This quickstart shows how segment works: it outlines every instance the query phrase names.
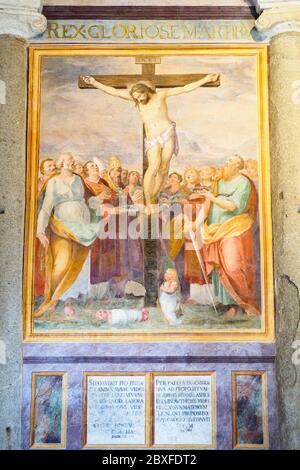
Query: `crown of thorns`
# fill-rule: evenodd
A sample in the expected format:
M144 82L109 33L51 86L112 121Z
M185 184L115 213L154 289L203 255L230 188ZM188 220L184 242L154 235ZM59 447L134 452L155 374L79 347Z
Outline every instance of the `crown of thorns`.
M155 93L156 92L156 88L154 84L149 81L145 80L142 80L134 84L129 85L129 89L131 94L132 94L140 89L141 86L144 87L148 88L151 92Z

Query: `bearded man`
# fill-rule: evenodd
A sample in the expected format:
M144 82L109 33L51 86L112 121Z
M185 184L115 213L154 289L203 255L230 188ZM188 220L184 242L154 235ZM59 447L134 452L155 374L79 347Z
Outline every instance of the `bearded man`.
M237 154L228 159L223 172L223 177L217 182L216 191L202 191L201 193L209 203L207 217L204 227L204 243L203 252L207 273L212 276L214 294L227 309L226 314L227 318L235 318L239 306L248 316L261 315L257 304L255 284L254 251L254 243L253 228L257 212L257 194L255 186L249 178L241 174L244 167L244 160Z
M123 185L121 176L122 172L122 167L120 159L115 155L112 155L108 163L108 173L103 177L108 184L111 189L113 191L121 193L124 188L124 185Z

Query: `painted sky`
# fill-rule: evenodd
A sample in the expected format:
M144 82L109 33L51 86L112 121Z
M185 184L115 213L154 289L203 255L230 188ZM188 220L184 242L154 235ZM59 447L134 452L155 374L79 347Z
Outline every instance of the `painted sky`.
M49 57L43 59L41 98L41 135L40 158L50 155L56 155L62 151L72 151L82 162L95 156L106 162L112 154L118 155L126 168L142 170L142 127L138 112L133 103L107 95L98 90L79 90L78 85L78 76L82 74L115 74L140 73L141 65L136 65L134 57L101 57ZM169 98L169 115L177 123L180 150L179 155L172 160L172 169L182 171L185 167L192 166L199 167L210 163L221 164L233 153L238 153L245 158L257 158L258 146L258 134L256 84L256 62L254 57L215 57L211 56L177 57L162 57L161 64L156 66L156 73L162 74L191 73L208 73L217 72L221 74L221 86L217 88L200 88L190 93Z

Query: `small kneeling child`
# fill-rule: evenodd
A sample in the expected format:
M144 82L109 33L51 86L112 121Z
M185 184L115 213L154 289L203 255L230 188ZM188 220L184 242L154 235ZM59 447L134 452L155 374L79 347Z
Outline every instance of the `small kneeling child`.
M168 268L164 276L164 281L160 288L159 297L159 301L161 309L165 317L169 324L173 326L181 324L182 320L176 316L181 310L181 306L178 300L177 295L178 284L177 277L177 273L175 269Z

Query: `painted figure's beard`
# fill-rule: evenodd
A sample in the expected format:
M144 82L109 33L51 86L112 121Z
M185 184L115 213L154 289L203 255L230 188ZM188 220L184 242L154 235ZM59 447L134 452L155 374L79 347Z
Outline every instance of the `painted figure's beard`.
M115 185L115 186L120 187L122 182L121 179L121 177L119 176L115 176L117 177L112 177L112 180Z
M203 179L201 183L203 187L204 186L209 187L212 185L213 181L213 179L211 178L206 178L208 179Z
M225 166L227 167L224 167L223 173L223 177L226 181L227 180L231 178L237 174L236 169L231 167Z
M62 168L66 170L74 172L74 165L70 164L64 164Z
M144 99L139 101L139 104L145 105L149 102L150 98L148 94L147 96L148 97Z

